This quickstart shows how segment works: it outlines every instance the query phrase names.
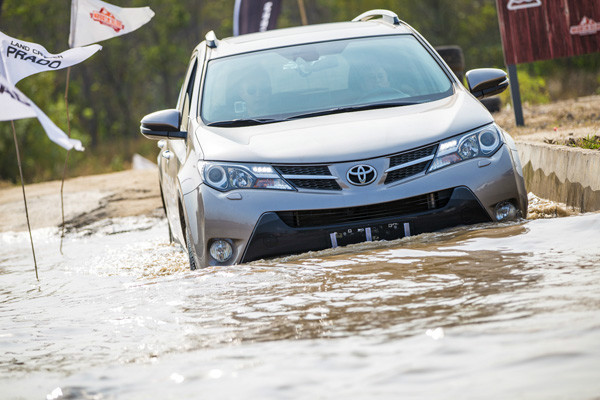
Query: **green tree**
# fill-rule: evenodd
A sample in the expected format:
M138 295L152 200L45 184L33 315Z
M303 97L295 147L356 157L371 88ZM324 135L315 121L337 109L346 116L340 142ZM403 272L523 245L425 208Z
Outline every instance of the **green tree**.
M101 42L104 49L85 62L72 68L69 89L69 99L71 134L82 141L87 148L84 153L72 152L69 173L74 174L101 172L125 167L133 152L139 152L147 156L156 154L154 143L142 138L139 132L139 120L146 114L156 110L174 107L191 52L209 30L214 30L219 38L231 36L234 0L113 0L113 4L123 7L150 6L157 14L148 24L127 35ZM395 11L400 18L416 28L434 46L457 44L463 48L467 69L482 67L504 67L495 0L304 0L309 24L348 21L367 10L381 8ZM0 31L11 36L41 44L54 54L67 50L70 25L70 0L0 0ZM599 87L600 52L593 55L521 65L519 69L544 84L538 88L545 93L545 82L565 82L557 95L569 92L573 96L592 93ZM66 152L48 140L36 119L16 122L27 181L60 178ZM67 130L66 111L64 101L66 70L35 75L24 79L17 85L63 130ZM15 181L18 176L10 123L0 122L0 180ZM278 27L302 25L297 0L283 0ZM575 79L583 70L586 78L580 82Z

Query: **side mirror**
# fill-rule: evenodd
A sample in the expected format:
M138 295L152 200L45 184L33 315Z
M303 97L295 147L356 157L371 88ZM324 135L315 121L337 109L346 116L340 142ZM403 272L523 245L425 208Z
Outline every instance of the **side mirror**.
M478 69L471 70L466 73L466 78L469 90L476 98L480 99L498 94L504 91L508 87L509 83L506 73L500 69L486 68Z
M140 132L147 138L156 140L165 138L172 139L185 139L187 136L187 132L182 132L179 130L181 115L179 111L175 109L168 109L159 111L149 114L142 118L140 128Z

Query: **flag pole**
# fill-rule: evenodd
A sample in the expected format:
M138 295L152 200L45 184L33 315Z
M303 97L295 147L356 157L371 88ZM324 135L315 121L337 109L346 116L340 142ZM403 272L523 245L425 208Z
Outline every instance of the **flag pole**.
M301 17L301 20L303 25L308 25L308 22L305 8L303 0L298 0L298 5Z
M12 128L18 166L20 177L22 189L26 217L28 229L32 251L33 256L36 278L39 282L39 278L34 246L27 204L25 188L21 162L20 158L20 154L14 121L11 119L11 124ZM4 57L0 57L2 60L3 65L8 77L8 69ZM8 81L12 83L9 77Z
M63 195L64 183L66 174L68 158L69 158L70 150L67 150L67 152L63 169L63 173L62 177L60 194L61 196L62 227L60 245L59 249L62 256L62 248L65 231L64 205L64 199ZM65 100L67 119L67 135L70 139L71 136L70 119L68 99L68 93L70 77L70 72L71 68L70 65L67 69L67 73L65 94L64 98Z
M38 271L36 258L30 223L25 190L24 181L20 156L14 121L11 121L16 152L19 171L22 189L24 203L27 222L30 239L32 250L35 269L36 279L39 281Z

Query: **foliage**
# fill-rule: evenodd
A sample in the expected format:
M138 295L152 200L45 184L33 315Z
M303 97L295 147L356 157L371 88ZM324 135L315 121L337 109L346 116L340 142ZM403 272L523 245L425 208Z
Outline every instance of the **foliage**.
M127 167L134 151L153 158L156 153L155 143L142 139L139 133L139 119L149 112L174 106L191 51L203 38L207 31L212 30L221 38L231 35L234 0L109 0L120 7L137 7L149 5L157 14L150 23L127 35L102 42L103 50L71 70L68 96L69 100L71 135L82 140L87 149L84 153L72 152L69 159L69 175L107 171ZM310 24L350 20L366 10L380 8L392 10L422 33L433 46L459 44L464 50L467 69L482 67L504 67L495 0L304 0L308 19ZM70 0L1 0L0 5L0 31L14 37L42 44L52 53L66 51L70 25ZM61 178L66 152L48 140L36 119L15 122L27 182ZM593 92L600 84L596 82L600 68L600 54L576 58L518 66L524 100L534 102L549 101L543 77L560 76L578 69L588 71L592 84L581 84ZM66 132L67 128L65 102L66 70L35 75L22 80L18 86ZM2 122L0 126L0 181L18 179L11 124ZM279 27L301 25L298 1L283 0Z
M578 139L570 139L566 144L573 147L579 147L587 149L593 149L600 150L600 136L594 135L595 136L589 135L585 137Z
M546 80L541 76L530 75L526 70L518 67L517 71L521 100L523 103L527 102L533 104L545 104L550 102L550 98L547 87ZM510 90L507 90L500 95L503 104L506 104L510 102Z
M565 145L571 147L575 147L594 150L600 150L600 136L596 135L588 135L585 137L579 138L575 138L571 137L566 140L557 140L548 138L544 140L545 143L557 145Z

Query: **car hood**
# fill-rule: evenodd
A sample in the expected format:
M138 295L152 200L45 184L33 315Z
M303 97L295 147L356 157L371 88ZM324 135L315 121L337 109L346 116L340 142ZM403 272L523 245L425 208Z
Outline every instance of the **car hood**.
M274 163L328 163L367 159L395 153L435 142L473 129L492 122L493 118L481 103L464 90L458 89L453 96L437 101L423 104L344 113L247 127L226 128L201 126L195 131L205 160L220 161Z

